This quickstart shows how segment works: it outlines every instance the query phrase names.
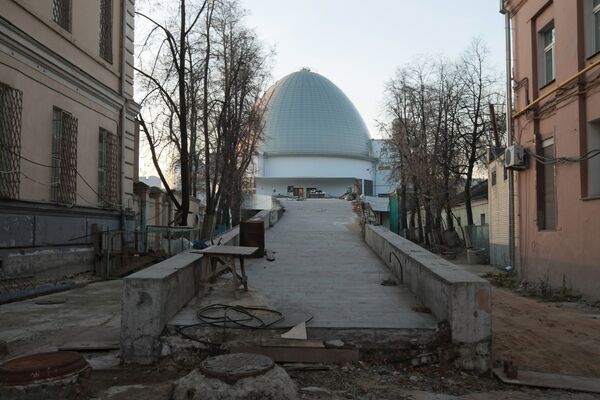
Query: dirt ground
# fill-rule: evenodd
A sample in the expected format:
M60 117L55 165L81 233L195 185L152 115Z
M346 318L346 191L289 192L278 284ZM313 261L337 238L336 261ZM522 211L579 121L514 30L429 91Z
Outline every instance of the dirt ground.
M322 370L310 371L287 369L298 389L300 399L306 400L329 399L357 399L466 400L524 400L528 399L569 400L585 400L600 399L600 395L551 390L545 390L505 385L492 378L473 376L443 367L405 368L401 366L361 363L338 366L329 366ZM109 400L171 400L172 385L175 380L187 374L191 370L169 362L164 362L155 367L134 367L97 371L92 374L88 399Z
M524 297L508 290L494 287L492 292L493 312L493 347L496 360L514 359L519 369L585 376L600 377L600 308L588 306L582 303L561 303L545 302L532 298Z

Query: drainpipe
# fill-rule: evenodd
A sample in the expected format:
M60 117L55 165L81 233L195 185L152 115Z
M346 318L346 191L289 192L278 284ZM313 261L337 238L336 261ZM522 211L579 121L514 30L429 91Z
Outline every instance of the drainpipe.
M511 21L510 14L505 7L505 0L500 0L500 13L505 15L506 68L506 122L507 144L509 146L513 144L513 123L512 108L513 104L512 97L512 74ZM515 268L516 262L515 239L515 212L514 189L514 171L509 169L509 192L508 196L509 208L509 249L510 267Z
M123 255L125 240L125 234L124 232L126 223L125 212L126 207L125 200L125 191L124 187L125 183L125 140L126 130L125 126L126 122L126 116L128 101L125 97L126 67L126 62L125 58L126 54L126 35L127 13L127 4L128 0L121 0L121 43L120 66L120 84L119 93L123 101L123 103L120 114L120 124L119 128L120 146L120 186L121 212L120 217L121 243L122 246L121 251Z

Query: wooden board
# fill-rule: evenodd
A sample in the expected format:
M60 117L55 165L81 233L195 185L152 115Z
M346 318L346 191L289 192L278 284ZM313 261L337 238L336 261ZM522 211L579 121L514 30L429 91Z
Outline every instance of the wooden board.
M509 384L521 385L537 387L580 391L596 393L600 393L600 379L598 378L556 374L522 370L518 370L518 379L508 379L501 368L493 369L494 374L503 382Z
M261 342L261 346L276 347L286 347L321 348L325 348L323 341L319 340L309 339L305 340L287 339L263 339Z
M271 358L276 362L281 363L350 363L359 361L359 351L355 349L335 349L317 348L295 347L256 346L249 345L231 348L231 353L238 352L262 354Z
M205 249L199 250L195 250L191 251L191 253L211 255L218 256L250 256L259 249L258 247L236 246L212 246Z

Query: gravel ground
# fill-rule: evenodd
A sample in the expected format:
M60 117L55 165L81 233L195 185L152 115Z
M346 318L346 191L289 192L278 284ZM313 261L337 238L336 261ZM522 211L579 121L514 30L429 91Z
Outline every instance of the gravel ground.
M423 400L427 399L442 400L502 400L514 399L583 400L600 399L600 395L552 390L546 390L506 385L492 378L474 376L442 367L411 368L389 365L367 364L363 362L341 366L326 366L324 370L310 371L287 370L299 389L300 399L310 400L323 399L344 399L387 400L400 399ZM189 373L190 368L183 368L172 362L164 362L154 367L130 367L94 372L91 379L90 398L112 400L171 400L172 382Z

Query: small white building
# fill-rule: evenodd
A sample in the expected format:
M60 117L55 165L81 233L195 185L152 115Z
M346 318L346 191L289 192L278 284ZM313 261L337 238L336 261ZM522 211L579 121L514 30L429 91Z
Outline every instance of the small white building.
M388 181L390 168L378 168L384 141L371 139L367 127L354 105L339 88L325 77L304 68L281 79L267 92L264 132L264 141L260 147L255 178L257 194L305 197L328 196L338 197L350 192L362 193L369 196L385 195L396 187Z

